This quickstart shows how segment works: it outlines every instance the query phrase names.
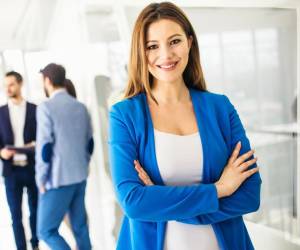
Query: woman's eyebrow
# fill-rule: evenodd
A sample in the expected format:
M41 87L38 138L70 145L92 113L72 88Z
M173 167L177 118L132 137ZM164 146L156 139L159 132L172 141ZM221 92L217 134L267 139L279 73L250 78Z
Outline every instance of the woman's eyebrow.
M182 34L175 34L171 36L167 39L170 40L174 37L177 36L182 36Z
M171 36L167 38L167 40L171 40L173 37L178 36L183 36L180 34L175 34L171 35ZM150 40L145 43L156 42L157 42L157 40Z

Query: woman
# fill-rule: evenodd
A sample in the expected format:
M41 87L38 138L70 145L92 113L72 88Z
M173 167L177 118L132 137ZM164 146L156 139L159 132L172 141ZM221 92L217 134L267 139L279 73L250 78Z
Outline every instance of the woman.
M76 91L75 87L73 83L70 79L65 79L64 83L66 91L67 91L67 93L76 99L77 97Z
M117 249L131 250L214 250L218 249L235 250L254 249L242 219L243 214L256 211L260 203L260 190L261 180L253 153L238 115L226 96L214 94L207 91L201 67L197 40L194 30L184 13L172 3L149 4L139 15L133 31L129 69L129 80L124 100L114 105L110 113L110 136L109 143L111 172L118 200L125 214L120 232Z

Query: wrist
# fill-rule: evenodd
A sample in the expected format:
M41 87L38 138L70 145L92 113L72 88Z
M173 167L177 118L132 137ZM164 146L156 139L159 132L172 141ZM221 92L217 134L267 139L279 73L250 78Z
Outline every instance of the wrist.
M225 186L221 183L217 182L215 184L217 192L218 198L222 198L228 196Z

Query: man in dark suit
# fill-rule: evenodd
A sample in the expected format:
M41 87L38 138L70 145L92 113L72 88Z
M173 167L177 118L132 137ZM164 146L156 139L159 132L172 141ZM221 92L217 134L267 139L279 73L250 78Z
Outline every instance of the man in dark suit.
M36 137L36 105L26 102L22 96L21 91L23 80L21 75L14 71L6 73L4 80L5 88L8 99L8 103L0 108L0 157L3 163L3 174L5 185L6 195L11 214L13 230L16 244L18 250L26 250L26 241L22 219L22 201L23 191L26 186L27 191L30 214L31 243L33 249L38 249L38 240L36 234L36 222L38 198L38 192L35 180L35 163L34 150L20 153L20 151L8 149L8 146L24 147L34 145Z

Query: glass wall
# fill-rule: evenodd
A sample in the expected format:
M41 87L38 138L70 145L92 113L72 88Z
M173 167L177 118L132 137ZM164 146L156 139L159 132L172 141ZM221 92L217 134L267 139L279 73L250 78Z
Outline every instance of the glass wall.
M200 51L203 68L209 90L228 95L238 111L249 137L259 159L258 163L263 182L262 189L261 206L259 211L246 216L247 219L282 231L289 234L295 234L296 202L296 188L297 148L295 101L296 97L296 56L297 51L296 42L296 11L292 10L248 9L191 9L186 9L187 13L190 14L192 20L199 20L196 24L200 46ZM196 13L201 17L197 18Z

